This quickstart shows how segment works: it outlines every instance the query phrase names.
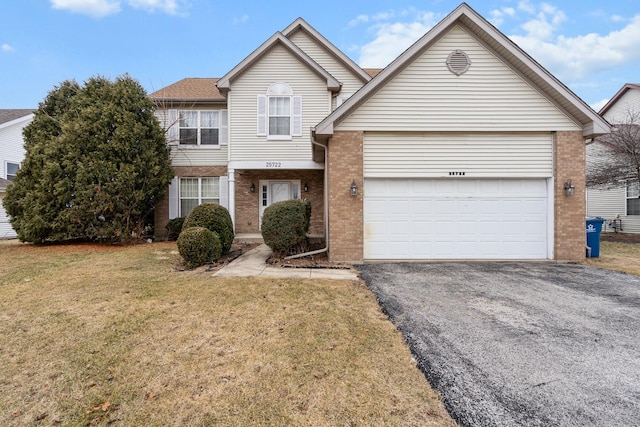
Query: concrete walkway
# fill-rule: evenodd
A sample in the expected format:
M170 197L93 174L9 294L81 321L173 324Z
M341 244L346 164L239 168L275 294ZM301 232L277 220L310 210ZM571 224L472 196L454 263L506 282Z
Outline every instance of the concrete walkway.
M315 279L320 278L344 280L358 280L358 272L353 269L310 268L287 268L271 266L267 265L265 261L272 254L270 249L266 244L262 244L242 255L212 275L217 276L243 276L245 277L252 276L288 278L311 278Z

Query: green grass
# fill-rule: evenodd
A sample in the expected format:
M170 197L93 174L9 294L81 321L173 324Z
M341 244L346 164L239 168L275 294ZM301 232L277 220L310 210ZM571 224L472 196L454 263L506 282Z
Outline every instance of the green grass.
M374 296L358 281L215 277L205 271L178 271L179 258L174 243L158 243L129 247L105 247L92 245L38 246L1 242L0 247L0 412L0 425L119 425L123 426L296 425L407 425L426 426L455 425L445 412L439 399L417 368L400 334L380 311Z

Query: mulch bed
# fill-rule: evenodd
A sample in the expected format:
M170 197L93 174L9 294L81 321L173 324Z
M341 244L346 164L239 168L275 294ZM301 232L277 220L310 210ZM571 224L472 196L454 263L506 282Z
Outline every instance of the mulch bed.
M612 242L618 242L629 243L640 244L640 234L624 233L614 233L609 232L605 233L601 233L601 241Z

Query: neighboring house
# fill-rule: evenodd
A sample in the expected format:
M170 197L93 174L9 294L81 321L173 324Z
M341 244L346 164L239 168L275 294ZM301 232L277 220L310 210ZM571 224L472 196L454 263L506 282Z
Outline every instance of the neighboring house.
M383 70L363 70L301 18L275 34L220 79L185 79L149 95L158 104L158 115L167 130L176 176L167 197L156 209L156 230L160 232L170 217L185 215L196 204L212 200L229 208L237 235L259 233L261 215L266 207L279 200L302 198L312 201L311 234L326 236L329 258L336 261L424 259L542 259L579 260L585 257L585 160L585 140L610 132L608 123L540 65L466 4L462 4ZM576 195L566 197L563 186L571 179Z
M21 109L0 109L0 239L13 238L17 236L10 224L4 208L2 204L6 189L15 176L25 155L22 131L33 119L33 110Z
M587 215L592 216L597 216L607 219L605 223L605 231L622 231L628 233L640 233L640 187L638 181L634 179L630 179L617 186L599 187L591 187L587 189ZM614 126L622 124L629 125L629 113L640 114L640 84L625 84L598 113ZM601 138L591 141L587 146L587 162L597 164L599 159L605 159L611 154L607 152L607 144L606 139Z

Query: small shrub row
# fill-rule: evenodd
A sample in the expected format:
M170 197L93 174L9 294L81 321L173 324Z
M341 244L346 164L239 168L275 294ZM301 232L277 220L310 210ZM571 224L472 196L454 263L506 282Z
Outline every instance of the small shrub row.
M203 227L190 227L181 232L177 240L178 251L185 261L185 265L189 268L194 268L200 266L217 259L221 256L222 248L220 240L217 234Z
M214 261L229 252L234 239L233 224L228 210L222 206L215 204L208 203L196 206L186 218L177 218L167 223L167 229L171 238L172 233L178 232L177 243L179 253L183 258L187 267L192 268Z
M266 208L263 214L261 228L264 241L271 248L274 253L281 255L286 255L292 253L297 249L302 247L306 247L307 239L307 235L310 225L311 209L311 205L309 201L294 200L288 200L275 203Z

